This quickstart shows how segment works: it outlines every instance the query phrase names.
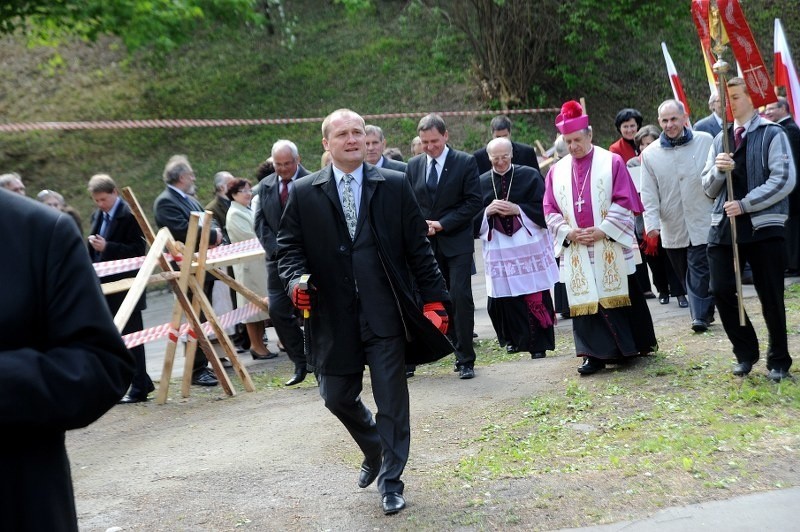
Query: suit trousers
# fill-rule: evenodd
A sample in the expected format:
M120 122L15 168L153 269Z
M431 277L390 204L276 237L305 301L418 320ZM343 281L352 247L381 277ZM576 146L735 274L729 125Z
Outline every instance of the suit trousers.
M683 282L689 305L691 319L698 319L709 322L714 314L714 300L710 292L710 277L707 252L707 246L703 244L684 248L676 248L666 249L667 256L678 278Z
M792 360L788 352L784 298L784 238L774 238L739 245L740 267L747 261L751 267L754 284L761 306L768 333L767 368L789 370ZM733 345L733 350L738 362L748 362L753 363L759 359L759 348L758 339L749 317L745 314L746 322L744 327L739 325L732 247L728 245L709 244L707 249L710 271L711 290L724 328L729 339Z
M150 392L153 387L153 383L146 370L146 365L145 348L143 344L129 349L135 360L135 366L130 391L131 395L145 396ZM128 321L121 333L123 335L143 330L143 322L142 313L139 309L132 312Z
M278 274L277 262L267 260L269 314L278 337L286 350L288 356L295 365L295 370L306 369L306 359L304 349L304 340L303 333L297 322L295 315L295 308L285 290Z
M455 347L456 365L461 366L473 367L476 359L472 336L474 329L474 303L471 285L471 276L473 265L472 253L446 257L439 250L435 251L435 257L450 293L453 312L451 319L451 326L448 334L451 338Z
M361 400L363 372L347 375L332 375L318 374L319 389L326 406L344 425L368 460L377 460L382 454L383 460L377 479L380 494L391 492L403 493L404 485L400 479L408 459L410 447L410 432L409 399L404 363L405 341L403 336L377 337L369 326L360 308L359 310L360 336L363 353L370 372L370 379L377 412L374 419L371 412Z

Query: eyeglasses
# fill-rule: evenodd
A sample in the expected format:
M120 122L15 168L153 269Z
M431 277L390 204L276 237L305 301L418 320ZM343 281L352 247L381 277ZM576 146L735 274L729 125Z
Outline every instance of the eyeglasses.
M511 160L511 154L502 154L504 155L491 156L490 159L492 162L507 161Z

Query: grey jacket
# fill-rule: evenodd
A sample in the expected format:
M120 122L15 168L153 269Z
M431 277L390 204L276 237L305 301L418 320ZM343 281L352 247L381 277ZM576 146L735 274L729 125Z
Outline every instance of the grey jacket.
M794 163L786 134L782 127L760 116L754 116L746 132L746 149L748 192L744 198L739 198L743 211L750 214L754 230L771 226L783 226L788 216L788 195L794 189L796 178ZM703 188L707 196L715 199L711 217L711 226L718 226L724 215L723 205L727 200L726 174L716 169L715 158L723 150L723 136L717 135L708 156L702 178Z

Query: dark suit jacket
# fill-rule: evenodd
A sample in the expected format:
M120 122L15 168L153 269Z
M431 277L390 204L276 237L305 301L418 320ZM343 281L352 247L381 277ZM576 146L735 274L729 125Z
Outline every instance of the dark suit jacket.
M382 168L393 170L401 172L405 172L407 167L407 163L388 158L384 156L383 159L383 164Z
M223 234L223 243L229 244L230 242L226 228L226 219L228 210L229 210L231 201L226 198L221 197L215 194L214 199L206 205L205 210L213 212L213 219L221 229Z
M267 261L274 261L277 254L277 235L282 214L280 199L280 185L277 173L272 173L260 181L259 201L260 205L255 214L255 231L266 253ZM298 171L294 182L310 174L302 165L298 165Z
M795 164L795 168L798 176L800 176L800 129L791 116L779 122L779 124L784 127L788 138ZM790 193L789 200L790 215L793 216L800 214L800 184L796 184L794 190Z
M64 443L65 431L86 426L100 417L118 401L130 384L133 371L133 360L113 322L80 234L69 216L6 190L0 190L0 228L4 235L4 244L15 253L13 259L0 262L0 278L6 280L0 293L0 375L4 376L0 390L0 431L5 435L0 462L5 481L0 484L0 530L78 530L69 466Z
M706 132L710 134L714 137L721 131L721 127L713 113L698 121L694 125L693 130Z
M157 197L154 203L154 215L158 228L167 227L170 231L174 239L185 243L189 225L190 215L192 211L204 212L204 209L198 201L190 197L186 200L177 192L171 188L166 187L164 191ZM209 239L212 246L216 241L216 231L211 231ZM218 228L216 221L212 221L212 228Z
M106 233L106 246L103 252L98 254L91 246L87 244L93 262L101 262L138 257L145 255L145 242L143 234L129 206L123 199L110 222L110 226ZM121 305L127 292L121 292L114 294L109 294L106 298L112 314L115 314ZM102 223L102 215L99 209L92 214L91 223L91 235L99 234ZM104 277L102 282L109 282L124 278L136 277L137 271L131 271ZM146 309L146 298L143 294L135 309L139 311Z
M512 164L528 166L539 171L538 159L535 152L534 148L528 145L512 141ZM475 152L474 156L477 161L479 176L492 169L490 160L485 146Z
M365 164L361 203L355 241L359 240L361 232L369 231L380 261L371 278L363 269L358 292L354 278L356 267L353 258L355 246L348 233L331 165L295 182L280 224L278 239L278 265L281 278L289 294L300 275L309 273L314 287L310 320L311 344L309 364L323 374L344 375L362 371L364 366L360 337L358 305L362 305L370 325L375 332L397 328L397 323L384 323L388 319L401 318L400 331L406 335L406 360L410 363L432 362L452 352L450 342L422 315L412 288L412 278L422 302L449 301L443 280L426 237L427 227L410 187L402 174ZM374 295L371 285L394 294L394 304L381 309L372 299Z
M409 161L406 173L421 209L425 220L438 220L444 228L433 238L437 251L448 257L474 252L472 229L472 223L475 216L481 209L482 203L478 171L475 159L472 155L450 148L443 167L439 173L439 181L435 197L431 197L426 186L427 172L427 158L425 154L417 155Z

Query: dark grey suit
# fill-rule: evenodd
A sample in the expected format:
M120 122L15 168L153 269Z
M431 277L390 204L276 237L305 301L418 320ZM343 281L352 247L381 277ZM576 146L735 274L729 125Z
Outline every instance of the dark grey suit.
M406 173L426 220L439 221L443 227L442 231L429 238L437 261L447 283L453 305L453 322L450 330L455 339L457 366L474 367L475 357L472 336L474 325L474 303L471 286L474 245L472 226L473 220L482 207L481 189L475 158L469 154L450 148L440 173L435 195L431 196L426 185L428 169L427 154L420 154L409 161Z
M294 307L286 292L278 272L277 255L277 235L283 210L280 201L280 184L278 174L272 173L260 181L259 202L255 217L255 231L266 253L268 284L269 313L274 327L290 359L294 362L296 370L305 370L307 361L304 352L304 342L303 333L297 322ZM308 175L308 171L299 164L295 180Z
M405 172L407 167L407 163L388 158L384 156L382 159L383 163L381 168L384 168L401 172Z
M712 112L712 114L698 121L694 125L693 130L699 131L703 131L712 135L712 137L716 137L721 130L721 126L717 120L715 115Z

